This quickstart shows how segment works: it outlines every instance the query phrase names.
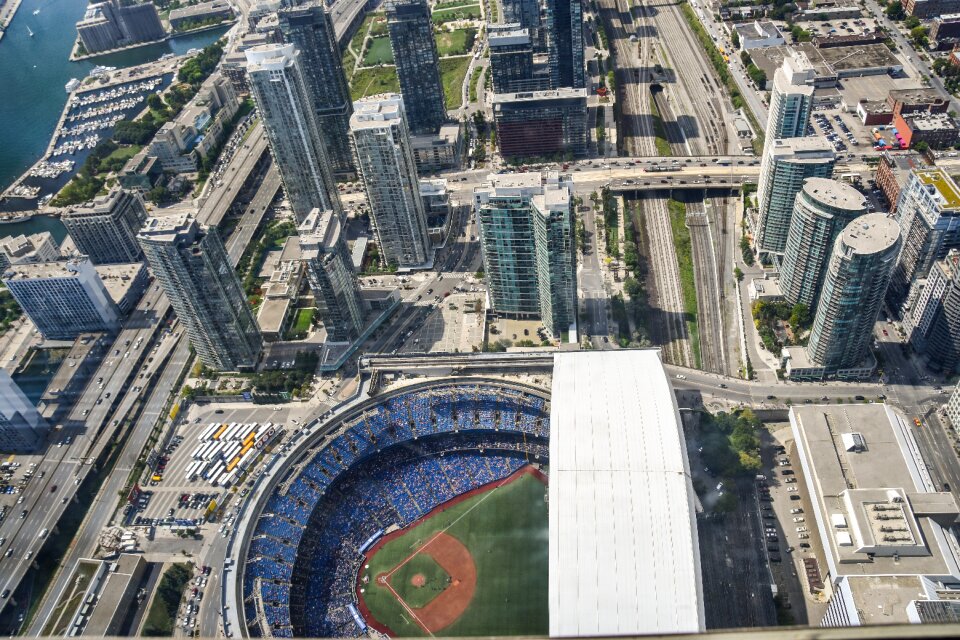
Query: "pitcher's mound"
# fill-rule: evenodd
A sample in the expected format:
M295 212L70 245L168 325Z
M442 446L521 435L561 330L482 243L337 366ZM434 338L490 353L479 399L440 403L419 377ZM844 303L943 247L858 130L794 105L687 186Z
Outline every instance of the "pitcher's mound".
M418 588L422 588L426 583L426 578L422 573L418 573L411 577L411 586Z

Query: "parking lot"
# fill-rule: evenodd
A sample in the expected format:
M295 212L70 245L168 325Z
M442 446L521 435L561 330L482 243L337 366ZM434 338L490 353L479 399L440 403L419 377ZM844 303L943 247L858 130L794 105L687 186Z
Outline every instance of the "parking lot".
M759 508L763 525L766 550L773 576L782 600L798 622L817 626L826 609L825 602L812 593L807 582L804 561L822 557L812 507L807 494L801 466L795 463L790 430L787 426L772 431L773 437L766 440L762 452L765 472L757 477Z
M198 436L212 422L226 423L261 424L271 423L287 430L296 428L311 409L305 404L272 406L254 405L250 403L193 406L186 413L182 422L178 425L167 446L157 451L149 481L143 488L143 498L127 508L125 514L127 524L169 526L173 525L192 526L203 519L212 501L218 506L223 503L222 498L226 492L238 490L239 484L228 489L212 486L211 482L200 477L190 480L186 474L195 461L192 454L199 443ZM279 442L287 441L286 435Z

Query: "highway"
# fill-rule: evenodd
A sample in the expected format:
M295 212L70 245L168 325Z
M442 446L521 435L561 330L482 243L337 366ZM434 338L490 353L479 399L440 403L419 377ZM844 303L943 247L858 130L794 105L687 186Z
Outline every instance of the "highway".
M267 140L259 121L251 125L251 130L243 148L238 150L232 159L225 168L223 183L214 188L207 198L199 203L200 218L205 224L218 225L226 215L234 200L253 170L268 147Z
M143 386L157 365L149 362L142 379L135 376L143 360L147 358L158 322L166 315L169 307L165 297L154 289L150 289L127 320L113 345L104 354L102 362L87 384L87 388L59 429L52 432L47 454L37 467L35 475L22 494L25 501L14 508L0 527L0 536L7 539L1 548L12 553L0 558L0 591L15 591L44 541L38 534L45 529L52 531L82 482L93 469L92 462L112 440L113 429L124 416L121 412L132 404L132 397L140 393L131 389ZM20 518L20 512L26 510L26 517Z
M238 225L225 245L233 266L236 266L245 249L262 222L266 210L276 197L281 185L280 175L277 166L272 163L256 192L247 207Z

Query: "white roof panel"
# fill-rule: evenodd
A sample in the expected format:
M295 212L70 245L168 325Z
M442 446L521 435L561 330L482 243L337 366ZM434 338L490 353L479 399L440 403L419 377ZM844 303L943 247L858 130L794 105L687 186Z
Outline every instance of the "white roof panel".
M693 492L682 429L673 393L656 350L626 350L562 353L555 356L551 408L550 467L549 493L550 517L550 635L554 637L693 632L704 630L702 591Z

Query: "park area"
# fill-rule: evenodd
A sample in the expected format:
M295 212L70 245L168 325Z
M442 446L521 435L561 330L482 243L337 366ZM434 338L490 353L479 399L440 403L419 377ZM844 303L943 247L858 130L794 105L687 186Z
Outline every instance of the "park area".
M544 635L548 632L548 527L545 476L527 466L509 478L468 493L444 504L410 527L388 535L369 552L362 576L361 608L369 624L392 636L417 637L441 633L445 636Z

